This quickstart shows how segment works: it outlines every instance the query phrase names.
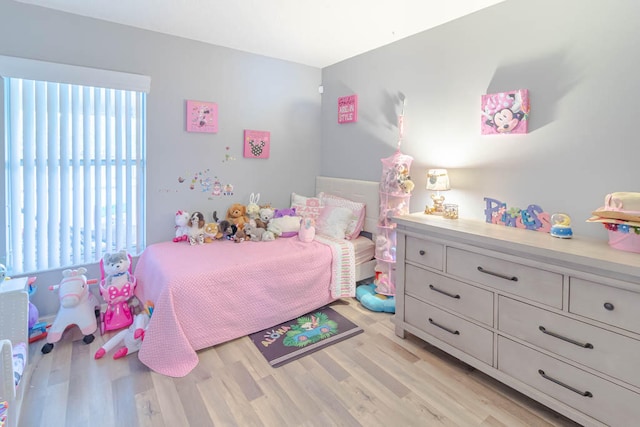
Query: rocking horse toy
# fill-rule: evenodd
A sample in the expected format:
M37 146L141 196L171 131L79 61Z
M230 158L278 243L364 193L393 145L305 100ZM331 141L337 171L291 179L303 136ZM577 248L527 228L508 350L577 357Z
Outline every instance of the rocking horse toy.
M135 278L131 272L131 257L126 251L122 250L111 254L107 253L100 262L101 273L102 277L100 283L100 292L107 305L105 312L100 314L101 320L100 327L102 335L107 331L118 330L130 326L133 322L133 315L130 302L134 297L134 291L137 283Z
M59 294L60 307L56 317L46 337L47 343L43 346L41 350L44 355L51 352L54 347L54 343L58 342L67 328L74 325L78 326L84 336L83 341L86 344L90 344L95 339L93 334L97 328L97 322L96 315L99 305L97 298L89 291L89 285L91 282L96 283L96 280L88 281L85 275L87 269L83 268L79 268L75 270L68 269L63 271L63 280L57 285L48 288L53 291L57 290Z

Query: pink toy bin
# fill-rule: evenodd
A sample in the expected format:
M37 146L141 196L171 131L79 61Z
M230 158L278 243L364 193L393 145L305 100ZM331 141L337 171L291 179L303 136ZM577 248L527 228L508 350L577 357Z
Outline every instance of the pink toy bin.
M637 234L632 230L626 233L618 230L608 230L609 241L609 245L613 248L620 250L631 252L640 253L640 234Z

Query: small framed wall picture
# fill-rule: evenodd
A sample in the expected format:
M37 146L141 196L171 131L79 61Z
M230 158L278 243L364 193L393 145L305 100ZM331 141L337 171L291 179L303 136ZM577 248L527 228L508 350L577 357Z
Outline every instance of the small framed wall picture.
M348 96L338 98L338 124L346 123L357 122L358 104L358 99L356 94Z
M244 130L244 150L243 154L245 158L254 158L265 159L269 158L270 148L270 131Z
M530 111L529 92L525 89L511 91L492 94L482 95L481 100L481 135L510 134L526 134L528 130L528 120Z
M218 108L217 103L191 100L186 100L186 128L187 132L214 133L218 132Z

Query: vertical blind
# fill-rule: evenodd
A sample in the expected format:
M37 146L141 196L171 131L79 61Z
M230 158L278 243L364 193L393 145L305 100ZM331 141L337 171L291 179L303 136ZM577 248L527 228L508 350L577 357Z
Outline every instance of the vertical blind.
M124 249L133 254L141 253L145 243L145 154L146 92L114 89L24 79L11 77L5 79L5 126L7 221L7 265L11 275L99 261L104 253Z

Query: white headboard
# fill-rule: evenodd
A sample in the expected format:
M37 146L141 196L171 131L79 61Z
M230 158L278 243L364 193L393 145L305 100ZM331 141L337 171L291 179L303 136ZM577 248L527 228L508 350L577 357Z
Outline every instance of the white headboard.
M364 226L364 230L377 235L377 230L379 211L379 183L370 181L317 176L316 179L316 194L323 192L348 199L356 202L365 203L366 207L366 214Z

